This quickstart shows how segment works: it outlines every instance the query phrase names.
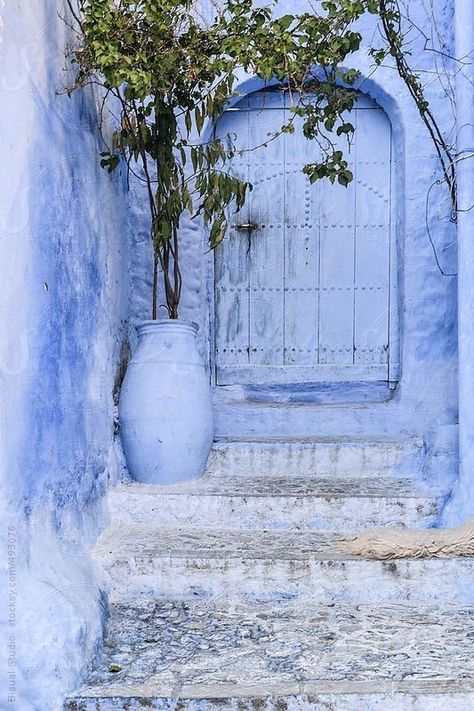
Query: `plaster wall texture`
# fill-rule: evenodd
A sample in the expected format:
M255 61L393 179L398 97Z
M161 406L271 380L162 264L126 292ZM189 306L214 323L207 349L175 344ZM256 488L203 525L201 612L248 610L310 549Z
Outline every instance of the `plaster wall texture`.
M444 276L437 265L428 233L428 226L443 272L456 274L456 236L446 192L437 182L442 177L432 142L405 87L390 64L375 71L365 44L351 63L362 72L360 90L370 95L386 112L392 124L395 171L398 302L395 306L399 313L401 377L397 389L383 402L367 393L358 401L338 383L332 391L314 398L303 392L298 405L298 393L293 390L273 392L270 405L265 405L265 393L257 394L247 386L213 387L217 436L286 436L415 435L424 437L428 455L425 476L445 482L453 480L457 473L457 387L456 276ZM212 361L213 257L207 250L204 227L196 221L184 219L182 227L185 284L181 316L198 322L201 327L201 349L208 362ZM455 120L452 102L447 96L452 68L447 59L424 49L424 39L421 35L412 47L411 65L421 72L433 112L448 135L454 135ZM145 228L137 227L131 252L133 280L131 306L132 319L146 318L149 300L149 280L143 278L150 262ZM432 5L447 56L453 53L453 3L445 0L436 0ZM408 4L412 19L421 28L431 27L432 20L422 1L413 0ZM308 2L281 0L278 11L283 13L310 9ZM262 83L243 75L236 88L243 94L263 88ZM360 22L365 43L374 37L373 17ZM147 214L140 207L134 214L134 224L141 225ZM432 79L435 70L441 71L441 82ZM462 518L462 504L456 515ZM139 240L141 250L135 249Z
M474 229L474 217L472 213L472 194L474 182L474 166L471 160L460 160L457 165L457 197L458 203L457 226L458 248L458 322L460 327L458 346L459 373L458 378L459 404L459 476L450 501L445 513L445 518L448 522L459 520L460 510L466 518L474 515L474 483L472 474L474 469L474 412L472 408L474 389L474 361L472 357L474 341L474 295L472 274L474 259L472 236ZM455 40L457 57L465 57L462 71L456 73L456 147L458 156L471 156L474 145L474 99L473 95L474 65L473 45L474 29L474 5L464 0L457 0L455 18Z
M65 69L64 46L71 39L63 19L64 7L58 0L23 0L1 4L0 81L1 92L0 113L0 247L2 320L0 338L2 505L2 613L9 612L8 619L2 614L2 656L0 667L11 675L1 683L0 707L39 711L56 708L62 691L77 684L77 676L100 646L104 606L100 590L100 576L87 553L103 523L100 499L109 484L118 477L122 464L114 443L114 384L118 368L127 309L126 237L127 219L121 176L110 177L99 168L97 156L100 146L97 116L99 98L90 93L77 93L70 98L61 91L72 77ZM6 551L8 526L10 548Z
M108 485L117 479L122 465L113 434L113 392L128 315L131 322L149 317L151 260L145 197L129 212L120 175L109 177L97 165L98 136L95 98L91 95L57 96L55 90L68 83L62 54L67 31L58 16L59 0L25 0L4 4L0 1L0 87L1 188L0 225L1 302L5 315L0 336L0 375L2 382L1 445L6 511L3 521L12 526L16 566L17 614L12 627L3 619L5 633L13 637L17 658L14 694L18 710L54 709L61 690L74 686L80 669L98 648L103 616L100 575L86 553L104 522L100 500ZM429 473L432 479L444 479L454 471L457 410L456 361L456 279L439 273L427 235L425 217L428 189L440 176L433 149L414 107L390 66L365 81L362 86L388 113L394 129L397 167L399 276L402 370L400 385L389 402L344 404L344 392L328 405L312 403L291 407L284 401L273 407L254 401L246 388L216 389L214 396L218 436L265 436L414 435L423 437L429 450ZM181 315L201 324L201 350L208 358L212 303L212 261L200 223L183 220L185 288ZM445 195L434 187L427 207L432 233L445 270L452 272L454 231L446 217ZM428 93L434 109L448 130L453 122L452 107L441 86L433 82ZM438 0L435 4L442 34L450 44L451 4ZM418 66L432 72L438 58L420 50L414 54ZM365 77L371 75L371 61L362 49L355 62ZM418 23L426 24L422 1L410 3ZM280 4L281 12L304 9L306 4L287 1ZM241 91L260 89L256 82L242 76ZM2 567L4 591L12 580L7 560ZM127 250L130 254L130 300L127 288ZM8 692L8 683L2 683L2 693Z

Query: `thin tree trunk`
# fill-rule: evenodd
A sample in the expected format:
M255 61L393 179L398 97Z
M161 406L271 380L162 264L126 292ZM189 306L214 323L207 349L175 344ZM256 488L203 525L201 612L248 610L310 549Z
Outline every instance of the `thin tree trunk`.
M154 255L153 260L153 282L152 305L152 319L155 320L157 319L157 303L158 281L158 261L156 255Z

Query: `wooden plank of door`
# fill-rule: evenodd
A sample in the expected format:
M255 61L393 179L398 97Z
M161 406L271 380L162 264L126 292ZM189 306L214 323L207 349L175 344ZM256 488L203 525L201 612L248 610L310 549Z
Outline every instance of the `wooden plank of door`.
M267 365L247 365L225 366L218 368L218 380L221 385L240 383L265 384L308 383L325 382L378 381L386 380L387 366L383 365L356 364L349 367L343 364L332 364L311 366L277 365Z
M215 314L216 364L217 368L227 365L248 364L249 360L248 343L249 262L246 235L234 227L237 223L248 221L248 205L244 206L238 214L230 212L228 216L231 226L224 240L215 251ZM224 112L215 129L217 133L224 141L229 134L236 148L244 150L248 147L248 110ZM236 156L227 168L229 172L244 180L248 180L248 153L241 156ZM243 109L247 108L248 100L244 99Z
M320 160L320 150L316 141L310 141L303 136L301 128L302 118L295 120L295 133L285 135L285 258L284 285L284 363L290 365L317 365L318 359L319 258L319 181L311 185L309 179L303 172L304 164Z
M353 341L354 329L354 263L355 251L354 247L355 225L355 185L353 181L347 188L337 184L332 184L327 180L322 180L320 188L320 259L319 360L321 364L353 365L354 345ZM336 146L345 152L352 168L354 163L354 146L349 154L346 140L334 138Z
M355 348L354 363L379 364L388 363L389 340L390 239L390 211L391 131L388 119L380 109L356 111L357 158L356 183L356 217L355 291L354 298L355 324L354 338Z
M249 145L254 147L266 142L266 146L249 153L249 180L254 185L249 197L249 220L260 227L250 233L249 242L250 268L249 335L250 365L270 365L283 364L283 328L284 314L283 291L284 257L284 144L282 136L270 140L272 136L280 130L285 121L283 97L282 93L266 94L262 92L260 96L254 95L249 124Z

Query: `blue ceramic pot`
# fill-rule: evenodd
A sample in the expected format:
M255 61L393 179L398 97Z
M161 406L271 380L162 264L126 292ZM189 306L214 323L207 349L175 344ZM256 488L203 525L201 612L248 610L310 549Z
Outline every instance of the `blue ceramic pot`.
M209 379L197 347L196 337L199 326L191 322L175 320L144 321L138 328L138 346L128 366L121 390L119 405L119 416L122 441L130 474L136 481L153 484L169 484L199 477L203 473L212 446L214 427Z

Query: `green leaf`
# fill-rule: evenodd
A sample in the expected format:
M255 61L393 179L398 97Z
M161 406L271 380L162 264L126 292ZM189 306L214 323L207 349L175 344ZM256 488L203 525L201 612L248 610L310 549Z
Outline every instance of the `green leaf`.
M337 127L336 134L339 136L343 134L347 134L354 133L355 129L353 125L352 124L347 122Z
M209 244L211 249L214 249L223 239L225 235L227 228L227 222L223 213L213 222L210 232L209 239Z
M188 135L189 135L191 131L192 123L191 115L189 111L186 111L185 114L185 124L187 131Z
M287 30L294 21L295 19L296 18L292 15L288 14L283 16L278 19L278 23L283 30Z
M205 115L204 117L204 111L201 111L199 106L196 106L195 111L195 118L197 130L200 135L201 132L203 127Z
M196 147L192 147L191 150L191 159L194 173L195 172L196 172L198 164L198 155Z
M350 170L346 170L339 173L337 178L340 185L347 187L353 179L353 175L351 171Z

